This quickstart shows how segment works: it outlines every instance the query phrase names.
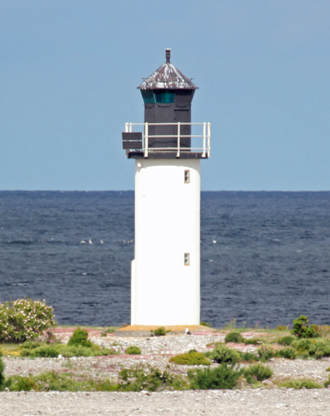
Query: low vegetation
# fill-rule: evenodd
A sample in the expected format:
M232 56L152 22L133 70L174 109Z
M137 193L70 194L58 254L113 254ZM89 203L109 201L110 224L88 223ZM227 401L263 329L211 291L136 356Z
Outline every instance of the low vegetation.
M174 363L180 365L209 365L211 364L210 360L207 359L204 354L201 353L194 350L192 350L187 353L181 354L180 354L170 358L169 362Z
M275 330L259 330L255 338L246 339L238 328L226 334L225 342L252 344L256 345L255 352L240 352L224 343L215 343L211 351L203 353L192 350L184 354L175 355L169 360L170 364L189 366L202 366L204 367L190 369L184 374L175 374L184 370L169 364L165 370L146 365L121 369L115 378L108 379L94 371L94 377L92 372L79 369L73 360L66 360L60 370L47 372L37 375L5 377L3 360L0 353L0 390L6 388L11 391L47 391L51 390L64 391L151 391L201 389L228 389L239 388L247 384L258 386L273 375L271 368L263 363L278 357L286 359L305 358L319 359L325 357L330 357L330 330L328 326L310 325L306 316L302 315L293 322L293 331L291 335L288 327ZM37 341L38 337L21 334L14 339L16 344L2 343L2 349L6 355L29 357L64 357L112 355L119 354L114 348L103 348L90 341L87 329L77 328L66 345L49 336L42 342ZM323 385L312 380L304 379L272 380L276 385L298 389L328 387L330 383L330 375ZM125 349L126 354L141 355L141 349L134 344ZM166 335L167 331L163 326L153 331L153 335L158 336ZM19 308L27 308L27 303L22 302ZM17 344L17 339L26 339L23 343ZM31 308L34 302L27 301Z
M221 364L223 363L228 364L234 364L240 362L241 358L240 353L234 349L228 347L222 344L218 344L215 348L211 353L209 356L214 362Z
M291 379L283 381L278 385L281 387L299 389L319 389L324 387L325 386L319 383L318 383L313 380L309 379Z
M314 338L320 336L317 332L317 325L309 325L309 320L306 316L302 315L295 320L293 320L293 325L292 334L299 338Z
M248 382L251 382L253 378L258 381L262 381L266 379L268 379L272 376L273 372L269 366L258 363L250 366L243 372Z
M169 334L170 330L166 330L166 328L162 326L162 327L157 328L154 330L149 331L151 332L151 336L165 336L168 332Z
M188 376L190 383L190 388L193 389L205 390L208 389L232 389L236 387L239 378L241 374L240 370L235 368L235 366L224 363L221 366L213 368L209 368L207 367L202 369L190 370L188 372Z
M126 349L126 354L133 355L140 355L141 353L141 349L137 346L131 346Z
M102 348L92 343L88 338L88 332L82 328L77 328L69 340L67 345L60 343L55 343L51 344L27 341L22 344L20 356L33 358L40 357L54 357L62 356L68 358L81 356L84 357L92 356L111 355L119 354L114 349Z

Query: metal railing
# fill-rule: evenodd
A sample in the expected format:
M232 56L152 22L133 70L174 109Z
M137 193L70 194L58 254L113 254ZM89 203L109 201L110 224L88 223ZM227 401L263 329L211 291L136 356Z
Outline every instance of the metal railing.
M199 153L201 153L201 158L210 157L211 145L210 143L211 139L211 126L210 122L194 123L186 123L182 122L172 123L137 123L127 122L125 125L125 133L133 133L133 127L140 126L144 126L142 146L142 150L146 159L148 156L149 152L162 151L176 151L176 157L180 157L181 152L187 150ZM149 126L177 126L177 133L169 135L165 134L159 134L149 135ZM173 147L149 147L149 140L154 138L161 139L169 138L176 139L177 146ZM201 141L201 146L193 147L180 146L180 141L185 138L190 139L197 139ZM201 130L201 134L181 134L181 126L192 126L197 129Z

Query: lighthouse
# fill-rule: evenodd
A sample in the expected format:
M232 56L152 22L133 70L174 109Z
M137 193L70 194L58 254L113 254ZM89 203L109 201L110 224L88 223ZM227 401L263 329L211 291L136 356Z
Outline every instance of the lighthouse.
M171 63L171 50L166 48L166 61L138 86L144 103L144 123L126 123L122 141L127 157L135 160L135 245L134 258L131 264L131 325L153 326L200 325L200 217L201 159L207 159L210 155L210 122L195 123L191 122L191 104L197 86Z

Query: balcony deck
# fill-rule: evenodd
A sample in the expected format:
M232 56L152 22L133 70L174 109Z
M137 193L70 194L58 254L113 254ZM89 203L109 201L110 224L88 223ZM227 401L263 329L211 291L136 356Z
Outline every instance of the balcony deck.
M210 123L154 123L149 123L126 123L123 135L123 149L125 149L128 158L137 159L176 159L180 158L185 159L206 159L210 157L210 138L211 134L210 129ZM175 126L175 134L162 134L158 133L153 135L149 134L149 128L156 126ZM201 133L194 131L187 135L181 133L182 127L189 126L189 132L192 125L194 129L201 129ZM139 131L132 131L135 126L143 127L143 132ZM164 146L159 147L160 142ZM192 146L191 142L195 143Z

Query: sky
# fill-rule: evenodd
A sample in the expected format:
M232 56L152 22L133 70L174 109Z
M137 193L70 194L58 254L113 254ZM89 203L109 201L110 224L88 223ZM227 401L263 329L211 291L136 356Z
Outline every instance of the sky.
M0 0L0 190L134 190L134 161L127 159L121 144L121 135L126 122L143 122L144 108L138 85L165 62L164 48L172 48L171 62L199 87L194 96L191 119L196 122L211 122L211 158L202 161L202 190L262 191L330 191L330 1L323 0L140 0Z

